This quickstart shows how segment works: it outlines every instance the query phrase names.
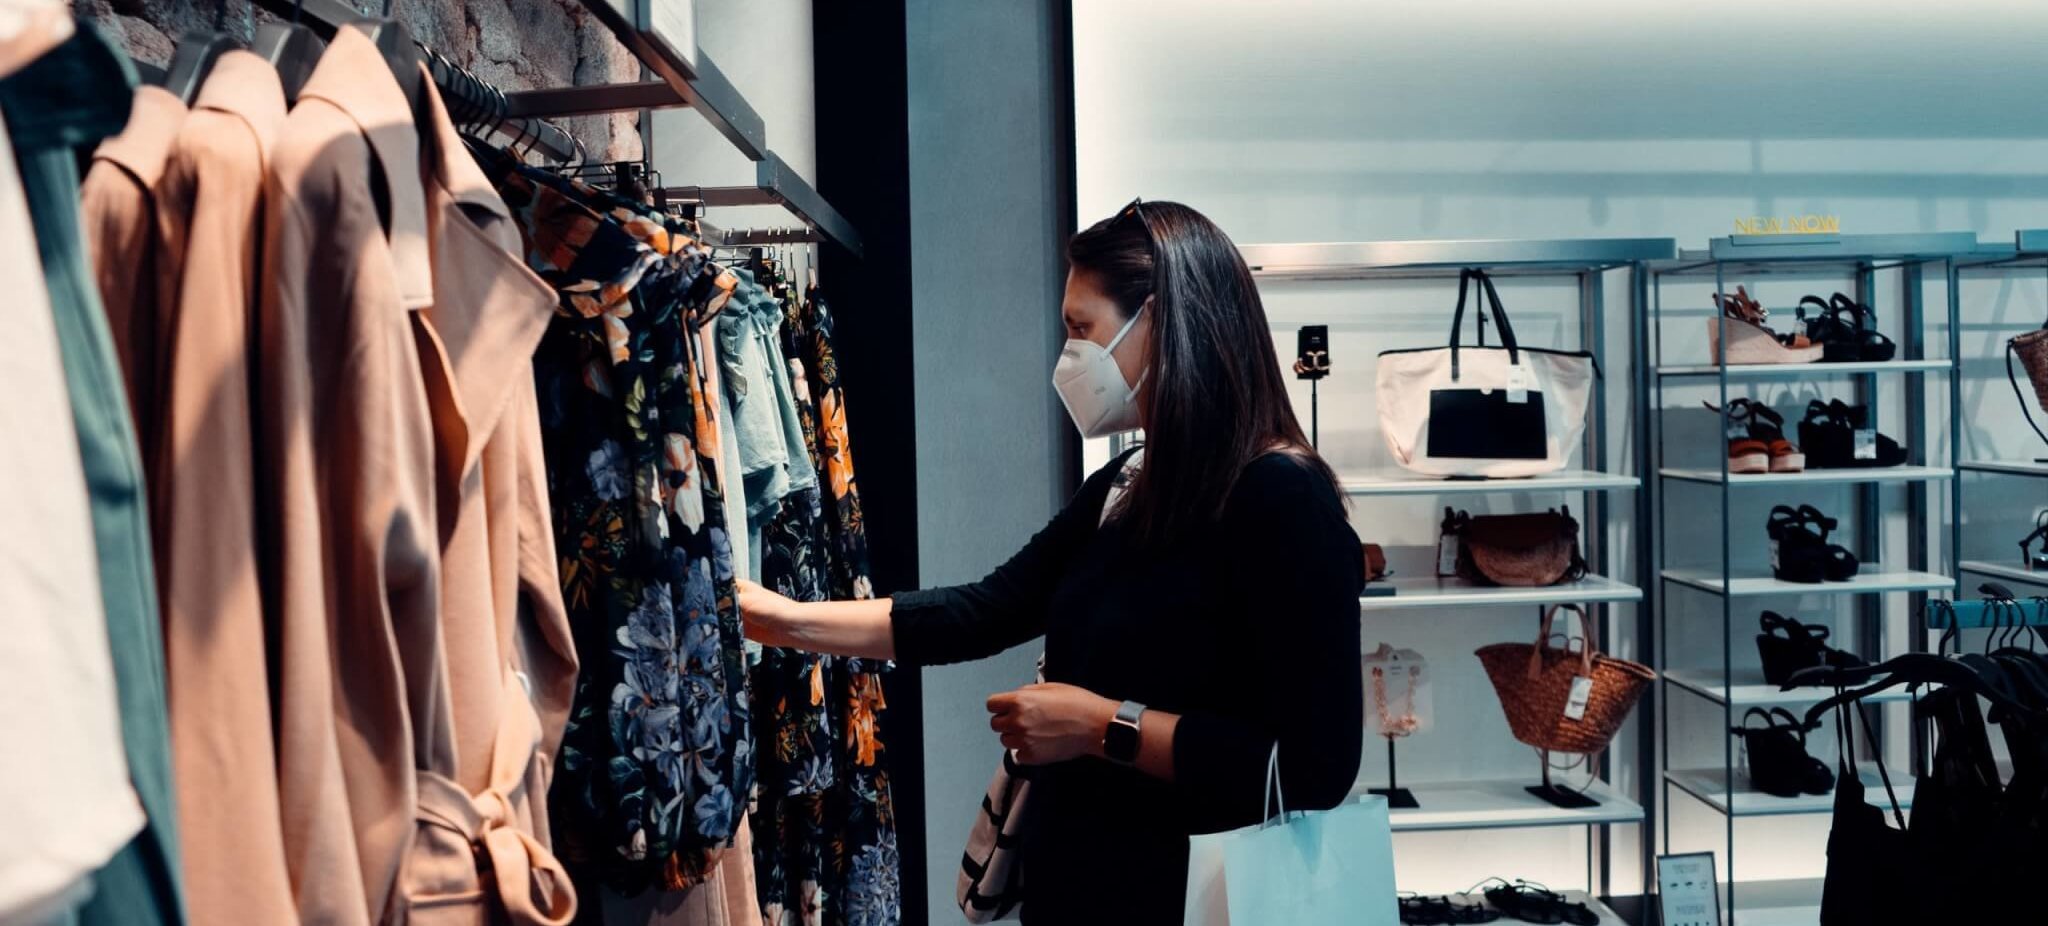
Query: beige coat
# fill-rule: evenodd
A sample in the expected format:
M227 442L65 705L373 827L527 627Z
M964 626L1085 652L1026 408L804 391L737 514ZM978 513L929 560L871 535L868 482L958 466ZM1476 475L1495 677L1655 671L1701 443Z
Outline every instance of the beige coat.
M344 28L330 45L289 117L270 172L259 382L267 523L277 539L265 572L275 575L280 660L280 775L287 857L301 918L308 923L562 923L574 913L575 896L543 838L545 772L564 720L575 664L555 580L528 358L554 300L553 293L505 251L517 239L504 208L463 151L429 82L418 120L376 51L360 34ZM489 894L476 870L491 867Z
M160 446L148 465L157 516L152 521L163 612L170 727L188 908L194 922L291 923L293 910L282 841L262 596L257 579L256 511L248 332L255 314L266 158L287 113L280 81L271 64L244 50L220 56L172 145L157 191L162 340L156 353Z

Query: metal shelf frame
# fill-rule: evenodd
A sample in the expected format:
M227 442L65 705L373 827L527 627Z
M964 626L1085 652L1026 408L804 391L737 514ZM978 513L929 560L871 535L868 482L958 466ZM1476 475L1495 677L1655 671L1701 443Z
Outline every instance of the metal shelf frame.
M1657 239L1451 240L1314 243L1243 245L1239 250L1259 281L1456 280L1463 269L1477 267L1499 278L1544 277L1576 280L1579 311L1578 345L1607 370L1607 272L1628 271L1630 306L1626 357L1646 357L1643 307L1647 298L1647 266L1677 257L1675 240ZM1562 490L1583 494L1580 510L1589 572L1595 576L1613 576L1617 558L1629 557L1633 583L1649 583L1654 573L1646 544L1611 550L1608 540L1615 505L1632 505L1636 524L1646 524L1648 492L1627 490L1650 471L1646 446L1634 440L1622 454L1610 454L1607 418L1609 388L1593 389L1579 471ZM1649 708L1642 707L1632 727L1637 746L1632 757L1606 753L1600 759L1599 789L1623 803L1591 818L1559 818L1565 825L1588 825L1587 882L1595 894L1605 893L1616 864L1611 825L1651 825L1661 793L1650 781L1655 737L1645 722ZM1602 578L1594 595L1570 599L1588 604L1610 640L1616 604L1633 603L1636 638L1645 649L1652 645L1652 623L1636 586ZM1486 483L1414 485L1377 478L1361 481L1360 495L1468 494ZM1650 375L1638 359L1626 395L1639 427ZM1620 794L1611 788L1615 762L1632 762L1639 768L1637 795ZM1655 843L1646 829L1640 842L1640 857L1622 863L1639 867L1642 883L1653 883ZM1420 606L1402 604L1395 598L1363 598L1361 619L1374 612ZM1540 589L1494 590L1510 592L1502 606L1528 606L1545 597ZM1539 480L1502 480L1494 491L1527 493L1543 486ZM1529 825L1526 821L1490 823L1480 814L1471 829ZM1409 579L1421 603L1424 591L1446 583ZM1454 594L1432 597L1427 604L1468 605ZM1402 778L1422 794L1431 786L1425 779ZM1532 613L1539 621L1544 606L1535 605ZM1611 499L1619 490L1631 497Z
M1645 585L1658 620L1659 744L1656 779L1662 783L1660 829L1663 852L1672 852L1671 789L1677 787L1723 814L1725 871L1735 871L1736 818L1779 811L1745 804L1734 737L1727 732L1748 702L1779 699L1747 687L1734 665L1735 612L1745 595L1832 592L1857 596L1860 609L1858 643L1864 648L1883 647L1883 603L1888 592L1909 593L1914 614L1919 613L1930 595L1958 588L1960 485L1954 460L1930 460L1938 426L1926 400L1928 376L1949 376L1946 444L1952 458L1960 437L1957 267L1980 248L1971 232L1896 235L1736 236L1711 240L1707 248L1651 265L1647 300L1651 343L1640 363L1656 371L1644 409L1645 443L1655 460L1645 492L1656 518L1649 545L1660 578ZM1671 460L1664 430L1666 388L1714 386L1722 413L1717 436L1729 429L1728 401L1742 387L1784 378L1825 377L1853 389L1853 402L1867 406L1876 423L1880 375L1905 376L1902 388L1909 459L1901 480L1911 521L1903 556L1882 557L1881 471L1867 471L1848 484L1855 496L1852 548L1863 563L1902 561L1906 572L1891 577L1871 576L1857 588L1804 587L1744 578L1732 573L1735 545L1731 513L1746 484L1773 481L1730 476L1722 448L1713 448L1719 471L1701 468L1696 460ZM1732 293L1736 282L1780 276L1849 278L1858 302L1873 303L1879 272L1898 272L1900 308L1885 315L1897 319L1898 359L1889 363L1784 365L1778 368L1728 367L1725 354L1704 365L1665 364L1663 290L1667 284L1712 281L1716 293ZM1671 487L1689 484L1688 499L1713 492L1719 503L1719 568L1664 569L1670 522L1665 509ZM1722 623L1719 671L1686 665L1673 670L1669 629L1661 626L1675 595L1705 595L1719 599ZM1683 691L1721 709L1722 768L1703 771L1673 770L1670 692ZM1929 356L1926 279L1936 272L1946 276L1946 356ZM1929 549L1943 487L1947 496L1947 551ZM1734 919L1747 886L1729 877L1726 914ZM1916 621L1906 645L1914 651L1926 651L1928 634ZM1782 487L1834 481L1829 476L1778 479Z

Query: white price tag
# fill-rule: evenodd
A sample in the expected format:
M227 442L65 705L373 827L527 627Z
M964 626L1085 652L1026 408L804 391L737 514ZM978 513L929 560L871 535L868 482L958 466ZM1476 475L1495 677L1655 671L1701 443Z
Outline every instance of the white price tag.
M1440 538L1437 571L1438 576L1443 577L1455 575L1459 551L1459 537L1453 534L1445 534Z
M1527 404L1530 393L1538 389L1539 384L1533 371L1525 364L1516 363L1509 366L1505 384L1507 391L1506 401L1511 404Z
M1737 421L1730 421L1727 426L1724 436L1729 440L1740 440L1749 438L1748 427L1746 423Z
M1874 460L1878 458L1877 445L1877 431L1873 428L1861 428L1854 431L1854 458L1858 460Z
M1564 714L1566 718L1573 720L1583 720L1593 686L1593 680L1585 676L1577 676L1573 680Z
M1769 544L1769 555L1770 565L1774 572L1781 568L1780 549L1780 541L1772 540Z

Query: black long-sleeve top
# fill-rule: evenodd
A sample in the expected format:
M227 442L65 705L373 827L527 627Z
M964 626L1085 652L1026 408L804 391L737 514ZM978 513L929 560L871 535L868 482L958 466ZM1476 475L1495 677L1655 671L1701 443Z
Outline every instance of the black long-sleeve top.
M1362 757L1363 713L1358 596L1363 583L1362 549L1333 487L1317 472L1277 452L1255 461L1245 469L1220 518L1157 552L1137 550L1116 521L1097 527L1103 503L1121 459L1093 475L1065 508L1018 553L977 583L898 594L891 613L897 659L906 664L933 665L981 658L1044 635L1046 678L1178 715L1172 784L1091 756L1045 767L1035 776L1023 845L1024 917L1029 924L1181 924L1190 834L1225 831L1260 821L1269 752L1277 739L1288 809L1328 809L1346 799ZM972 808L962 807L962 837Z

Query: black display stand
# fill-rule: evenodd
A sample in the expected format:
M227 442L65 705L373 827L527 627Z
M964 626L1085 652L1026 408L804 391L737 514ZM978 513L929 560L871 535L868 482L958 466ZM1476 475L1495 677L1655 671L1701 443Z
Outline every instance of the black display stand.
M1420 805L1409 789L1399 787L1396 769L1396 737L1386 737L1389 763L1389 787L1368 789L1368 793L1385 797L1390 809L1417 809Z
M1543 784L1536 786L1528 786L1525 790L1548 803L1563 809L1585 809L1599 806L1600 802L1581 793L1554 785L1550 779L1550 768L1547 752L1543 757Z

